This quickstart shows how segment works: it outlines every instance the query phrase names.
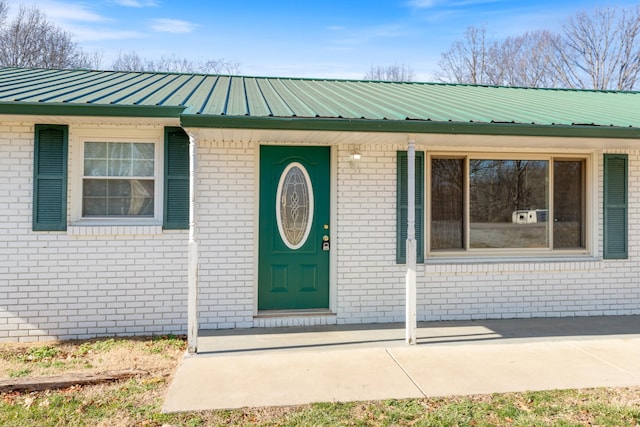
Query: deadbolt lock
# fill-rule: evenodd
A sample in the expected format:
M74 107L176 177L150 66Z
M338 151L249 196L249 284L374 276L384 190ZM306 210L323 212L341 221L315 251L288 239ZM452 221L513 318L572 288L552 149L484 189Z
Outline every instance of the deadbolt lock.
M323 239L322 246L322 250L325 251L329 251L330 249L329 235L325 235L321 238Z

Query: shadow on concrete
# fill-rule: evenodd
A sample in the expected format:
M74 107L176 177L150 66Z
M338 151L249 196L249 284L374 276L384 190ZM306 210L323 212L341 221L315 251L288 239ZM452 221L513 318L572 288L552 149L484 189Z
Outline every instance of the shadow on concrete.
M437 345L486 344L531 341L575 340L627 336L640 336L640 316L600 316L596 317L576 317L490 320L418 322L417 341L419 346ZM207 355L262 352L268 351L309 350L367 347L397 347L406 345L404 324L398 323L382 324L334 325L305 327L259 328L200 331L198 343L198 354Z

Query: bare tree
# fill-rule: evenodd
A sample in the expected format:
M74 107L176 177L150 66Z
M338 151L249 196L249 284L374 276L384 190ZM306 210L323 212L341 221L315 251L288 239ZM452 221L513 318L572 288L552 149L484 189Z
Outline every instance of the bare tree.
M487 57L487 64L486 81L479 82L494 85L529 87L552 87L557 86L558 80L551 64L555 50L556 36L545 29L533 32L528 32L521 36L509 37L501 41L491 42Z
M15 18L7 23L8 0L0 0L0 66L56 68L83 68L100 69L102 61L102 54L98 52L85 52L72 39L71 34L56 26L48 20L45 14L39 8L21 6ZM113 63L113 70L140 71L158 71L239 74L239 66L237 62L214 59L194 61L173 56L153 60L142 58L135 52L125 53L121 52Z
M211 59L195 61L185 58L179 58L174 55L167 57L162 57L158 60L148 62L150 70L183 73L221 74L239 74L239 63L232 61L227 61L223 59Z
M195 61L185 58L180 58L174 55L166 57L162 57L158 60L147 59L141 57L135 52L120 52L118 56L112 64L112 69L116 71L139 71L190 73L215 74L239 74L239 63L231 61L226 61L222 59L212 59L200 61Z
M441 81L450 82L474 84L488 84L488 60L489 48L486 35L486 26L477 27L471 26L466 29L462 40L455 41L447 51L441 54L440 71L436 74L436 78Z
M79 55L79 63L80 65L76 68L85 68L94 70L101 69L104 57L102 52L96 51L88 52L83 50Z
M86 57L77 44L73 42L70 34L57 27L48 21L44 13L34 7L21 6L15 18L6 24L7 3L3 1L0 5L0 65L19 67L72 68L78 68L86 66Z
M5 0L1 0L0 3L0 27L1 29L4 25L7 17L8 9L8 5L6 1Z
M412 68L404 64L399 65L395 64L396 65L383 66L379 65L371 67L369 71L364 77L365 80L378 80L385 81L408 82L415 81L415 74Z
M112 64L111 68L115 71L130 71L137 72L146 71L146 67L144 62L142 58L135 52L120 52L117 57Z
M462 39L454 42L448 50L441 54L440 69L435 75L440 81L462 83L536 87L562 87L604 90L608 89L629 90L636 88L640 71L640 5L630 9L597 9L591 13L581 12L568 19L561 35L545 30L534 31L500 40L488 41L486 27L468 27Z
M576 88L630 90L635 87L640 69L640 5L632 9L597 9L591 14L581 12L570 18L564 26L564 35L556 44L556 53L554 65L563 85L567 87Z

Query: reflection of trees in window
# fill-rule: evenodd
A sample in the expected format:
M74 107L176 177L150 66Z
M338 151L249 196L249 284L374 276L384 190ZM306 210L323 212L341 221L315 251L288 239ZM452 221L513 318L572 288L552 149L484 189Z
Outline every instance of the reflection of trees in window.
M548 162L543 160L491 160L471 159L470 164L470 207L469 244L471 248L537 248L548 247L548 227L545 221L538 223L536 214L535 221L528 221L529 212L548 209L547 190ZM526 224L514 224L513 219L515 211L525 211L527 219Z
M524 210L547 209L547 161L537 160L470 160L470 208L471 222L487 223L496 222L511 222L513 212L517 210Z
M464 233L463 214L464 210L463 199L463 190L464 182L463 175L464 159L432 159L431 166L431 195L432 199L431 208L431 249L460 249L464 247Z
M583 167L584 161L580 160L564 160L554 162L554 235L553 240L554 244L554 248L577 248L584 247L583 213L584 209L583 203L584 197L584 169Z
M584 249L586 240L585 217L585 179L586 163L584 159L570 160L548 156L547 160L499 160L489 159L431 158L431 201L430 250L519 249Z

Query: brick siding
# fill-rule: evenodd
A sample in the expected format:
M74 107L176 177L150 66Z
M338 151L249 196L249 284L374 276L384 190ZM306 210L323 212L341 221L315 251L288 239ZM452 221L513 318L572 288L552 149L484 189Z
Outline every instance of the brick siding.
M32 232L33 122L1 122L0 127L0 323L0 341L68 339L112 335L142 335L186 332L187 300L187 231L163 231L160 226L110 226L70 227L67 232ZM198 141L198 161L199 319L201 329L395 322L405 321L405 266L396 264L396 151L406 147L392 144L359 146L362 158L357 169L349 163L350 147L334 147L338 223L332 249L337 251L333 314L325 315L254 318L256 302L256 232L258 143L222 142L203 139ZM418 320L435 320L640 314L639 256L640 228L640 151L623 151L629 154L629 260L601 261L602 231L598 224L596 256L582 259L505 261L498 259L449 263L430 260L418 267ZM162 125L72 125L69 133L90 131L93 126L106 133L149 132L162 136ZM602 178L598 178L597 221L601 223L602 201ZM69 216L77 185L69 179ZM73 161L77 143L71 142L69 168L77 167ZM602 165L599 161L597 174L602 177Z

